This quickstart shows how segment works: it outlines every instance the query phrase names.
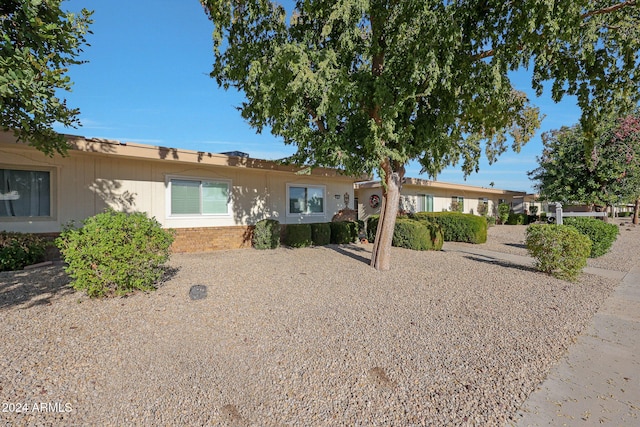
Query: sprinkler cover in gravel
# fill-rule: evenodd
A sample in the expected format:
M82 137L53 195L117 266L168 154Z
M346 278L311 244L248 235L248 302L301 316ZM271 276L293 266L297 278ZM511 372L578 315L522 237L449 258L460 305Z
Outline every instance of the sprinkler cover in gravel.
M191 300L198 300L206 298L207 294L207 287L204 285L195 285L190 288L189 295Z

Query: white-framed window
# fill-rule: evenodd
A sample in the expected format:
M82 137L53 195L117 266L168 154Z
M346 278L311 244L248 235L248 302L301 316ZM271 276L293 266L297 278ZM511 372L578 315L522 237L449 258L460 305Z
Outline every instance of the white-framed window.
M0 167L0 218L27 217L52 217L52 172L47 170L13 169Z
M169 216L175 217L186 216L224 216L230 214L230 193L231 183L227 180L221 180L203 179L180 177L172 177L168 179L169 205Z
M434 210L434 200L432 195L424 194L418 194L418 202L417 211L420 212L433 212Z
M287 215L324 215L325 211L326 188L323 186L299 184L287 184Z

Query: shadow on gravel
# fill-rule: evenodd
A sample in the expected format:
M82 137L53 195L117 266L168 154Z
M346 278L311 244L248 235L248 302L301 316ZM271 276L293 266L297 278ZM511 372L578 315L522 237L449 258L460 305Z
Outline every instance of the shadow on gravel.
M343 247L343 246L334 244L326 246L326 247L346 256L358 261L368 264L371 262L370 257L371 256L370 252L365 249L361 247L354 246L352 245ZM362 252L367 254L367 256L362 256L353 252Z
M509 246L524 249L526 249L526 245L525 244L511 243L505 243L505 246Z
M160 288L177 276L180 270L180 267L172 267L164 266L161 268L165 271L163 271L163 275L159 282L155 285L158 290Z
M501 260L494 258L480 256L470 255L464 255L464 258L471 260L493 265L509 268L521 270L532 272L540 272L533 267Z
M0 310L21 305L26 305L22 308L30 308L41 305L50 305L54 299L76 292L69 286L70 279L64 271L62 266L57 265L44 268L38 268L31 270L25 270L0 273Z

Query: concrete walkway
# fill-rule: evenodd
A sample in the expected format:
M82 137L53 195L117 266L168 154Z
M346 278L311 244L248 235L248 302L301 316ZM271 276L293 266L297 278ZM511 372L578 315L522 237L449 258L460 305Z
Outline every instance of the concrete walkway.
M627 273L597 268L585 268L585 272L620 280L620 284L595 315L587 329L579 336L576 343L570 347L567 353L550 372L547 378L527 399L518 413L515 427L540 426L640 426L640 266L636 266ZM491 260L529 266L533 266L533 260L528 257L501 253L479 249L449 245L444 250L461 252Z

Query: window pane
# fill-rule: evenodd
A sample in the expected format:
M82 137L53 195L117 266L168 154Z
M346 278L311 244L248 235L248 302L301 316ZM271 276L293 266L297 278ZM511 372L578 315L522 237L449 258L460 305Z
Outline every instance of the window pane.
M202 187L202 204L203 214L226 214L228 211L228 185L225 183L203 182Z
M171 180L171 214L200 214L200 181L178 180Z
M0 217L6 216L27 217L50 216L50 173L43 171L32 171L0 169Z
M426 198L426 202L425 211L428 212L433 212L433 196L429 195L427 195Z
M324 196L324 192L322 188L307 188L307 196L309 211L309 213L324 213L324 202L323 204Z
M306 213L306 188L302 187L289 187L289 213Z

